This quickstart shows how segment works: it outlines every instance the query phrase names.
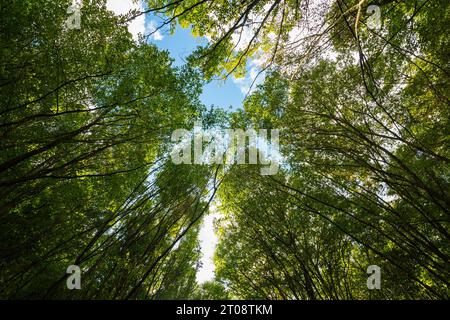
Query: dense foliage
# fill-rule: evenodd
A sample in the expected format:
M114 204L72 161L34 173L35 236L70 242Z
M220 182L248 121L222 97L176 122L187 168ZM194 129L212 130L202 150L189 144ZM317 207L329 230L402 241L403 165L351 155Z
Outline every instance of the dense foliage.
M0 5L0 298L211 299L449 299L450 295L450 69L449 2L444 0L380 1L335 0L331 1L253 0L155 0L147 1L148 10L117 17L105 8L105 1L83 1L83 27L76 31L64 28L69 1L15 0ZM170 158L172 131L181 128L192 129L195 119L202 119L205 126L281 130L282 167L276 175L262 176L257 165L174 165ZM126 22L148 13L163 15L165 24L190 26L194 35L208 37L208 45L197 49L184 67L174 68L168 53L147 42L144 36L136 43L128 32ZM246 97L242 110L228 112L204 107L198 99L203 82L215 76L243 76L252 59L263 60L259 70L266 73L264 82ZM216 223L219 242L215 255L216 279L199 285L196 280L201 255L198 236L201 221L215 199L223 216ZM66 290L66 267L78 264L82 270L82 290ZM367 266L379 265L382 273L382 290L367 290ZM381 9L382 24L376 28L368 25L367 6L373 4Z

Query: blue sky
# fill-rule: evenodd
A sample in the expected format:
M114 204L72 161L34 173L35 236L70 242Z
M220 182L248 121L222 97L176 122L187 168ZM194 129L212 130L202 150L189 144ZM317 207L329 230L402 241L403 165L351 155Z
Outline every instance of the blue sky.
M197 46L207 42L207 38L197 38L192 36L189 29L184 29L178 26L172 35L168 32L168 28L163 28L156 32L152 32L161 24L161 19L154 15L148 14L137 17L129 23L128 28L134 39L138 40L139 34L147 35L152 34L149 41L157 45L160 49L168 51L170 55L174 60L174 66L179 66L184 64L187 57L194 51ZM212 105L226 109L230 107L234 110L242 107L242 102L258 72L258 60L251 60L247 69L248 73L245 78L237 79L231 76L226 81L218 80L213 80L205 85L201 97L201 101L208 107ZM107 0L107 8L117 14L125 14L134 9L141 11L145 10L143 2L136 0ZM254 84L261 83L265 76L261 75Z
M152 38L150 41L155 44L161 49L168 50L170 55L174 60L174 66L179 66L184 64L187 56L195 50L197 46L206 43L206 38L196 38L192 36L190 30L177 26L175 33L171 35L167 29L160 32L158 36ZM208 107L212 105L226 109L227 109L231 106L234 109L240 108L244 99L244 95L238 84L230 77L225 81L213 80L205 85L201 97L201 101ZM146 25L153 27L158 25L155 17L148 15L146 18Z
M206 38L196 38L192 36L190 30L178 26L172 35L166 30L162 30L152 37L150 41L156 44L160 49L167 50L174 61L174 66L179 66L185 64L186 57L195 50L197 46L206 43ZM206 84L200 97L202 103L209 107L212 105L226 109L230 107L236 109L241 107L244 95L240 87L230 78L225 81L212 80L211 82ZM201 283L214 279L214 272L215 268L213 260L214 253L217 242L217 237L214 232L214 220L220 216L216 211L214 205L210 214L204 217L199 234L199 238L202 255L201 262L201 267L197 273L197 280ZM155 17L147 16L146 19L147 32L149 28L154 29L157 24Z
M196 38L192 36L190 30L177 27L174 34L170 35L167 29L158 30L152 34L150 41L158 46L161 50L167 50L174 61L173 66L180 66L184 64L187 56L199 45L208 41L203 38ZM246 92L245 87L245 81L237 81L231 77L225 81L214 80L204 86L203 91L200 97L202 103L209 107L212 105L226 109L231 106L234 109L240 108ZM221 216L213 205L210 214L204 217L199 234L200 247L202 254L201 263L201 267L197 273L197 280L201 283L213 279L215 267L213 261L213 257L217 241L213 225L214 220ZM128 28L134 39L137 40L140 34L148 34L155 30L158 25L158 18L152 15L138 17L129 24ZM107 0L107 8L117 14L125 14L133 9L143 10L142 3L133 3L133 0Z
M158 35L153 37L150 41L154 43L161 49L168 50L170 55L174 60L174 66L179 66L184 64L187 56L200 44L205 43L206 39L195 38L191 34L189 29L184 29L178 26L172 35L165 31L158 32ZM212 105L227 109L230 105L233 109L240 108L244 96L237 84L236 85L231 78L224 81L220 81L214 80L204 86L203 91L200 97L202 103L209 107ZM213 279L215 266L214 267L213 256L217 242L217 238L214 232L213 221L218 215L214 213L204 217L200 230L199 237L202 255L201 262L201 267L197 274L197 281L204 282ZM146 25L153 28L157 24L151 22L156 20L149 15L146 19Z
M197 46L207 42L207 38L196 38L192 36L189 29L184 29L178 26L173 34L169 33L167 28L155 31L159 25L160 19L153 15L140 16L132 21L127 27L135 40L138 40L140 34L148 35L153 34L148 40L163 50L167 50L174 61L173 66L180 66L184 64L187 57L195 50ZM245 78L237 79L230 77L225 81L214 80L204 85L203 92L200 97L202 103L209 107L213 105L222 108L235 110L242 107L242 103L257 73L254 62L248 69L248 74ZM200 246L202 254L201 262L202 266L197 273L197 279L200 283L214 279L214 268L213 257L217 241L217 237L214 231L214 220L220 218L221 214L217 209L216 205L212 205L210 209L210 214L204 217L200 230L199 235ZM107 0L107 8L118 15L128 13L131 9L144 10L143 3L138 1L128 0ZM261 82L264 77L259 77L257 83Z

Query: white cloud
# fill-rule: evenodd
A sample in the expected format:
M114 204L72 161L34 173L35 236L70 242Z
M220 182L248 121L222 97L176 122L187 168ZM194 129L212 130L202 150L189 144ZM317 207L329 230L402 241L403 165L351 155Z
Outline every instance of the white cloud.
M232 35L231 40L232 42L235 46L235 50L237 51L241 51L245 50L250 43L251 40L254 34L253 30L249 27L248 26L244 26L239 32L234 32Z
M163 39L164 38L160 30L156 30L158 27L154 20L152 20L148 22L146 26L146 32L149 34L151 34L151 38L156 41L159 41Z
M214 220L219 218L223 216L217 211L216 205L215 207L214 203L211 207L211 213L205 216L202 223L199 234L200 245L201 249L202 256L201 261L202 266L198 271L196 277L198 282L201 283L212 280L215 274L215 266L213 260L215 249L218 242L218 239L214 231Z
M250 69L243 78L238 78L232 77L233 82L239 87L243 95L251 94L256 88L258 84L263 83L265 78L265 72L260 72L263 68L266 61L265 57L261 57L250 60L249 65Z
M145 10L143 6L142 1L136 0L107 0L107 9L113 11L117 15L127 14L130 10L136 9L141 11ZM138 40L138 37L140 33L144 34L146 30L145 25L145 15L141 15L130 22L128 26L128 31L132 34L134 41Z
M239 87L242 94L245 95L246 95L250 88L250 84L248 80L248 79L247 75L245 78L237 78L233 77L232 79L235 84Z

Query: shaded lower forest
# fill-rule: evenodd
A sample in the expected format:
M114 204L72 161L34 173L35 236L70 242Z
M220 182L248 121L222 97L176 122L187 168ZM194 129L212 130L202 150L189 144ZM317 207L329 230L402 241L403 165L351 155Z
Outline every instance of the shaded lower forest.
M450 113L449 94L450 2L443 0L384 1L335 0L331 1L277 0L147 0L146 11L117 16L106 9L105 1L83 1L81 29L64 28L71 0L13 0L0 2L0 299L435 299L450 298ZM276 175L260 175L260 165L175 165L170 158L173 131L180 128L191 130L199 118L206 128L280 129L281 168ZM160 14L166 28L190 27L194 35L209 38L208 44L195 50L183 67L174 67L167 51L160 50L144 36L134 42L126 24L144 14ZM259 70L266 78L248 94L241 109L231 111L202 105L199 98L204 83L213 79L244 76L253 58L266 61ZM201 284L195 280L201 257L198 234L203 217L208 214L214 201L223 215L215 226L219 241L215 255L215 280ZM70 264L81 267L81 290L68 290L66 269ZM381 270L381 290L367 290L367 266L378 265ZM375 5L382 11L379 26L368 25L367 5ZM252 33L245 43L240 42L243 33Z

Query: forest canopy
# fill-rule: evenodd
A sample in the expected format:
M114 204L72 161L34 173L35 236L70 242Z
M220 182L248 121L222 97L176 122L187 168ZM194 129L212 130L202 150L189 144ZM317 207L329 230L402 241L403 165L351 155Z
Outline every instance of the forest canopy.
M81 1L82 27L68 28L70 0L11 0L0 5L0 299L448 299L450 295L450 50L450 2L443 0L294 0L146 0L144 10L117 15L107 9L105 1ZM259 164L174 164L170 156L174 146L171 134L178 129L192 130L199 119L207 130L230 128L279 131L280 167L276 174L261 176ZM160 16L160 28L188 27L194 36L208 39L191 54L183 66L175 66L169 54L150 41L147 33L134 40L126 26L129 22L149 14ZM202 104L200 97L205 82L246 75L252 62L259 70L241 108L232 111ZM218 242L214 257L215 279L200 284L196 278L202 254L198 235L203 218L215 210L221 214L215 225ZM68 290L66 269L73 264L81 269L81 290ZM367 267L376 264L382 273L380 290L367 289ZM379 17L372 16L368 7L379 8ZM265 79L256 86L259 75Z

